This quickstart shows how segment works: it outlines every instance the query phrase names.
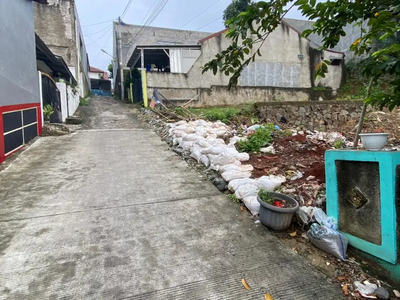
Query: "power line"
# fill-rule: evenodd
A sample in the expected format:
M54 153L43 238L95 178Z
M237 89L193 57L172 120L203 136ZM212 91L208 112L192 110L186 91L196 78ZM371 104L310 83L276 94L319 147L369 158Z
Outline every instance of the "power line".
M204 28L223 18L222 16L218 18L211 22L196 30L197 31L199 31Z
M158 16L164 8L168 2L170 0L160 0L147 20L142 26L136 35L127 43L125 45L129 44L133 41L140 35L144 28L150 25Z
M97 39L95 40L93 40L87 36L87 37L93 42L88 45L89 46L93 44L93 43L100 47L96 42L99 41L103 36L104 38L104 35L108 33L110 29L111 31L112 27L109 27L108 30Z
M107 23L116 20L114 19L106 21L98 23L96 23L87 25L83 25L80 27L85 27L94 26Z
M110 28L109 27L108 25L107 27L101 30L94 33L84 34L84 36L89 36L97 34L106 30Z
M214 6L219 2L222 0L218 0L215 2L199 14L192 19L186 23L181 27L179 28L181 29L183 28L190 23L196 19L210 9Z
M128 11L131 5L133 0L128 0L128 2L122 14L121 13L121 18L123 18Z

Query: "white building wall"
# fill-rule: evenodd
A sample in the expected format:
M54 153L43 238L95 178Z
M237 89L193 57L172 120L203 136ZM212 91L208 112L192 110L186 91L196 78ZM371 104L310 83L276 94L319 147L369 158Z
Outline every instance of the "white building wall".
M61 110L62 122L66 122L65 121L68 116L68 112L67 95L67 86L65 83L57 82L56 85L60 92Z
M67 86L68 105L68 116L72 116L75 112L79 106L79 103L80 99L79 94L76 90L76 92L72 91L74 90L70 87L72 86Z

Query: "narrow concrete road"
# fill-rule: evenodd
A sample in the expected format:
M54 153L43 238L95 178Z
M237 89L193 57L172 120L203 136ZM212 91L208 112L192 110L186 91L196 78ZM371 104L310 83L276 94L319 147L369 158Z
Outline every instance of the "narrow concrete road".
M142 128L129 107L109 98L95 97L85 112L91 112L92 129L61 137L41 138L0 174L0 299L183 299L263 299L267 291L276 299L333 299L341 299L340 286L328 283L324 276L283 245L262 226L256 226L247 213L243 213L199 173L191 169L153 132ZM246 278L252 290L248 292L241 284L241 278Z

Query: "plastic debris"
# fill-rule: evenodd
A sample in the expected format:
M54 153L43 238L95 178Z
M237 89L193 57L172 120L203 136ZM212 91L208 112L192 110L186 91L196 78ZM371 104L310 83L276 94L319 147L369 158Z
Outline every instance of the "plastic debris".
M373 299L377 299L377 298L374 294L373 296L374 291L378 288L376 284L373 284L367 281L366 281L363 283L356 281L355 280L354 285L359 293L359 294L365 298Z
M397 290L393 290L394 295L398 298L400 298L400 292Z
M295 176L290 179L293 181L294 181L303 177L303 173L299 171L298 170Z
M274 147L273 146L270 146L262 148L261 147L260 152L263 153L276 154L276 151Z
M337 231L337 225L336 221L332 218L327 216L322 210L318 208L313 208L313 214L318 223L313 223L310 228L307 232L307 236L312 243L314 245L324 251L340 259L345 260L348 243L348 238L342 234Z
M390 298L390 294L389 293L386 289L382 287L379 287L375 290L374 290L373 294L377 296L379 300L380 299L388 299Z

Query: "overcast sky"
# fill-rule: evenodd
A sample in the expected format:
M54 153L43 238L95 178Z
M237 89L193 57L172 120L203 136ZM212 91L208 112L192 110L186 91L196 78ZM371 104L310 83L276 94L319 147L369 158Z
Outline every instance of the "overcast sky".
M103 47L108 53L112 54L112 20L118 18L123 12L126 7L129 0L76 0L77 7L80 21L84 35L86 45L89 56L90 64L95 67L106 70L109 63L112 58L99 50ZM216 32L224 29L222 17L223 10L231 3L231 0L169 0L167 4L158 16L150 25L153 26L180 29L197 30L208 32ZM122 20L126 23L142 25L148 12L152 10L158 0L133 0L131 6ZM303 19L300 13L296 11L292 11L286 16L290 18ZM197 16L213 4L213 6L201 15L195 19L193 19ZM97 23L103 23L91 26L86 26Z

